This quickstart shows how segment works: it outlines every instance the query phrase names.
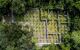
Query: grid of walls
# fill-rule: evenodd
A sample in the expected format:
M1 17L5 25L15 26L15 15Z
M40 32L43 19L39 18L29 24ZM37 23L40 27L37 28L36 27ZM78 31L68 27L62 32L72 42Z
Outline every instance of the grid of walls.
M65 17L61 14L60 14L57 19L57 13L53 12L54 11L49 11L47 8L46 10L40 9L40 10L36 8L33 9L29 10L31 11L28 11L26 16L24 17L25 21L29 23L29 26L30 24L33 29L33 32L34 36L37 40L37 43L61 43L61 33L63 33L67 31L67 18ZM58 31L58 29L59 29L59 30Z

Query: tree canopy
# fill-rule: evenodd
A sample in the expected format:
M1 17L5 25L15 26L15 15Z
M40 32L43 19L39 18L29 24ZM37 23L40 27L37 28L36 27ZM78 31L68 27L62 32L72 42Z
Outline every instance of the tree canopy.
M20 17L18 18L24 17L24 15L28 9L33 8L40 8L55 9L62 9L64 11L68 12L70 19L70 33L65 35L64 38L64 44L57 46L53 45L47 46L42 47L42 48L41 50L47 49L48 50L54 50L52 49L57 50L61 49L64 50L80 50L80 37L79 39L80 35L80 0L0 0L0 18L3 16L7 16L5 17L13 15L15 17ZM32 48L33 44L32 46L31 36L32 38L32 32L27 31L29 30L23 31L21 28L21 26L14 24L8 24L10 25L4 24L0 24L0 50L23 50L21 49L26 50L24 49L30 50L28 49Z
M0 23L0 50L25 50L26 49L27 50L32 49L33 45L33 42L31 40L33 35L32 32L27 30L25 31L21 29L21 26L14 24L8 25L10 24L4 24L6 25L2 24L2 26ZM27 29L28 29L28 28L27 27Z

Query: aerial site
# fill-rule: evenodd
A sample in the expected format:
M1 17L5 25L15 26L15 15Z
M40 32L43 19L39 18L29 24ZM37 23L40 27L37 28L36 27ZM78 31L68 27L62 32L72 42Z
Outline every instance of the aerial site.
M80 50L80 0L0 0L0 50Z

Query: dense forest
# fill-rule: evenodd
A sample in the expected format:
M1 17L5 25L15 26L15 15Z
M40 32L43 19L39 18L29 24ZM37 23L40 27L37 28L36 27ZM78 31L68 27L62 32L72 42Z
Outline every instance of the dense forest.
M80 0L0 0L0 50L80 50ZM70 31L66 34L63 36L63 44L57 44L59 45L51 44L46 46L46 45L40 48L39 49L36 45L35 47L35 43L31 41L31 37L33 36L32 31L34 30L29 31L29 28L31 27L27 26L26 30L22 30L21 26L16 23L6 24L5 22L4 25L1 21L4 16L10 16L14 18L15 17L16 19L15 20L16 22L17 18L22 19L23 19L24 15L25 13L26 15L26 11L28 11L32 8L37 8L41 9L39 8L52 9L59 10L59 9L63 10L69 14L70 20Z

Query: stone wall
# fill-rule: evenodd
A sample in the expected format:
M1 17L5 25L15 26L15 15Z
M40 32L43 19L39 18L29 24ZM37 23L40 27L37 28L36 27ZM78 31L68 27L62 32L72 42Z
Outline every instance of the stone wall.
M61 34L69 32L68 31L68 20L67 16L63 14L65 12L62 12L59 14L52 10L46 9L42 9L34 8L29 11L27 11L27 13L24 18L24 21L28 22L29 25L32 26L32 27L34 31L33 32L34 36L37 40L37 43L57 43L55 44L61 43Z

